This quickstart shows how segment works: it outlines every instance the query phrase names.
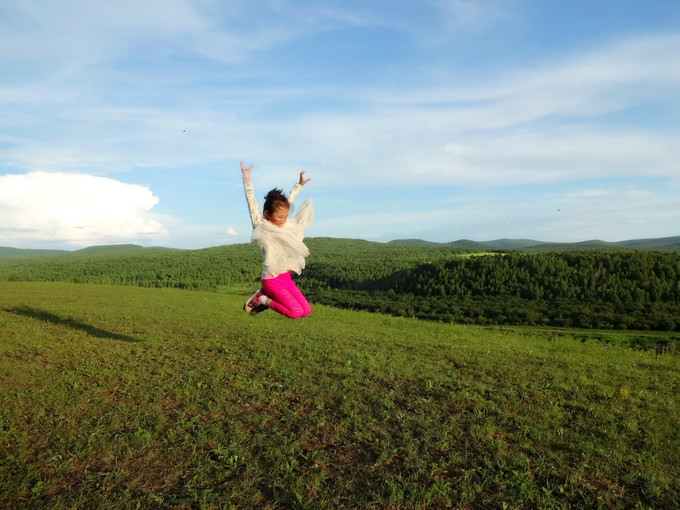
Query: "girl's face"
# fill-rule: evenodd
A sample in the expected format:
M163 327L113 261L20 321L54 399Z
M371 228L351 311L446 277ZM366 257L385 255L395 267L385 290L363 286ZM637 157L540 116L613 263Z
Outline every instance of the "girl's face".
M289 207L278 206L271 214L265 210L265 216L267 220L273 224L278 227L282 227L286 223L289 212Z

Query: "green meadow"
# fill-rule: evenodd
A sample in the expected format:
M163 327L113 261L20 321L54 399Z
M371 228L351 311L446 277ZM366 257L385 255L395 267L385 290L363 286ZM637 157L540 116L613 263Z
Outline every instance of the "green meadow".
M429 322L314 304L311 317L293 322L269 311L252 318L240 309L246 294L235 290L203 291L47 282L0 282L0 507L16 509L241 508L464 508L676 508L680 506L679 356L579 339L573 335Z

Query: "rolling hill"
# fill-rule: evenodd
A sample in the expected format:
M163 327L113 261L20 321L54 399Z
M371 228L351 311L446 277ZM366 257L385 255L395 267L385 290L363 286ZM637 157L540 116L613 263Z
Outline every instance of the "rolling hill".
M364 243L368 245L402 245L443 249L447 248L475 252L500 251L520 251L530 253L605 250L637 250L660 251L680 251L680 235L671 237L627 240L616 242L609 242L598 240L592 240L570 243L549 242L527 239L511 239L505 238L488 241L474 241L465 239L444 243L435 242L418 239L398 239L385 243L357 240L326 238L308 238L312 243L316 239L325 241L329 240L341 243ZM14 258L68 255L113 255L146 254L167 251L178 251L174 248L156 247L144 247L132 244L123 244L119 245L109 245L93 246L77 250L20 249L9 247L0 247L0 258Z
M110 245L92 246L77 250L59 250L37 249L21 249L9 247L0 247L0 258L15 258L34 257L57 256L82 255L125 255L158 252L168 250L173 250L172 248L152 247L144 247L132 244L123 244L119 245Z
M52 256L72 253L65 250L53 250L31 249L21 249L9 247L0 247L0 258L16 258L31 257Z
M439 243L415 239L404 239L394 240L389 243L429 247L448 247L456 249L479 251L505 251L542 252L590 251L595 250L637 250L660 251L680 251L680 235L671 237L628 240L616 242L608 242L600 240L592 240L570 243L548 242L526 239L500 239L488 241L459 240L446 243Z

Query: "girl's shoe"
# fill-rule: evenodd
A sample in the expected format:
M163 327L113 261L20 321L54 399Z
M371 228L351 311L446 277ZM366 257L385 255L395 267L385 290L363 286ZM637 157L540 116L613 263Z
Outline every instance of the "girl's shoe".
M262 289L259 289L247 300L243 307L244 311L251 313L252 316L269 307L261 305L259 301L260 297L265 295Z
M259 313L268 309L269 307L270 306L259 304L249 312L253 316Z

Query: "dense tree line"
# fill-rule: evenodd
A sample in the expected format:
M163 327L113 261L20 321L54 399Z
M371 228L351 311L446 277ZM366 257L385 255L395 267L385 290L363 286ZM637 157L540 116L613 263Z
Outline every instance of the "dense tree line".
M545 299L562 299L620 304L639 303L680 302L680 255L672 253L636 252L587 252L583 253L552 253L536 255L512 253L501 256L487 256L442 260L401 271L375 283L374 288L382 290L392 289L399 293L412 293L418 296L453 296L457 297L498 296L513 296L528 300Z
M600 251L531 254L515 252L477 256L447 248L374 243L356 240L314 238L306 240L311 252L306 269L296 281L312 302L427 319L471 323L674 331L680 331L680 252ZM98 253L0 260L0 279L22 281L61 281L194 289L209 289L238 285L256 287L261 269L261 258L257 248L249 243L199 250L169 250L124 254Z
M258 248L252 244L237 244L199 250L162 250L139 251L126 246L99 247L79 251L69 255L11 258L0 259L0 280L29 281L65 281L79 283L94 283L194 289L211 289L236 284L256 284L261 272L262 259ZM325 286L353 285L352 282L383 278L397 271L413 267L427 260L433 260L452 255L452 249L431 249L409 246L395 246L358 240L322 238L307 239L311 253L305 275L308 279L321 278L318 284Z
M381 311L407 316L489 324L513 324L680 331L680 254L653 252L584 252L534 254L514 253L467 257L450 257L396 271L382 277L366 278L359 263L358 279L337 273L328 263L320 263L309 268L299 284L315 299L328 304Z
M261 261L258 249L253 245L242 244L201 250L166 250L145 254L109 255L105 253L100 255L80 255L0 260L0 279L14 281L63 281L79 283L98 283L160 288L166 287L188 289L214 289L218 287L253 281L261 270Z

